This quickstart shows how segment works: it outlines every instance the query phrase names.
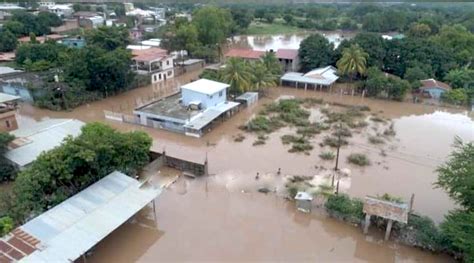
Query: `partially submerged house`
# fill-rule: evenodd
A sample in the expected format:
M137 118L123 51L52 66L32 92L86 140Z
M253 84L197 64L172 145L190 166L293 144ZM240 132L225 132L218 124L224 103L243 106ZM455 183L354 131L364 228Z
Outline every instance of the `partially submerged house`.
M295 71L299 70L300 63L297 49L279 49L275 52L269 49L269 52L274 52L276 57L279 61L282 66L282 68L285 72L290 71ZM232 48L227 51L224 55L225 58L239 58L250 61L258 61L264 56L266 52L257 50L249 49L236 48Z
M16 113L17 103L20 98L19 96L15 96L3 93L0 93L0 132L6 132L14 130L18 128L18 126L16 118Z
M136 73L143 75L147 75L151 77L151 83L155 83L163 81L174 77L174 61L172 56L168 54L167 50L162 49L154 47L151 47L143 49L132 49L133 60L132 68Z
M140 120L141 125L164 129L185 134L189 136L200 137L211 128L213 124L216 120L231 116L238 108L239 103L230 101L227 101L227 90L230 85L206 79L201 79L181 86L181 92L138 108L133 112Z
M328 67L319 68L312 70L307 73L289 72L283 75L280 80L281 85L286 86L292 86L298 88L302 86L305 90L310 89L319 90L326 89L331 89L333 85L337 80L339 78L336 73L337 69L332 66L326 66Z
M0 67L0 92L12 95L21 97L21 101L33 102L35 97L40 95L44 91L39 88L43 83L42 78L38 75L34 73L29 72L25 72L6 67Z
M451 90L451 87L447 84L443 82L431 78L431 79L422 80L420 81L422 85L419 89L422 96L435 99L439 99L443 93Z
M64 139L69 136L77 136L81 133L81 129L85 124L79 120L69 119L49 119L40 122L30 127L18 129L10 132L16 138L10 143L8 151L5 153L4 157L17 167L21 169L29 165L42 153L61 145Z

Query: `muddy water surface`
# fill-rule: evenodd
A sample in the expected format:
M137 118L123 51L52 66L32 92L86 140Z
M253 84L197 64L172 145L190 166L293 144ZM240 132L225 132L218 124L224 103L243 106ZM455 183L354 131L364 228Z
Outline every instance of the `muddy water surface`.
M445 257L434 257L430 254L390 243L381 242L377 232L366 238L360 234L360 229L329 220L323 215L303 215L296 213L292 205L276 195L265 195L255 192L261 186L281 188L276 191L284 194L283 177L291 175L314 175L322 181L327 180L327 171L335 165L332 161L321 161L317 155L324 149L318 145L323 136L317 135L313 140L314 148L309 155L288 153L288 146L281 143L280 136L293 131L288 127L271 134L265 145L252 146L257 135L244 133L238 127L247 122L263 105L282 96L313 97L322 98L326 101L356 105L369 105L372 113L393 121L396 135L384 145L375 146L366 142L371 130L353 135L348 146L341 148L341 167L351 169L352 175L341 181L341 190L357 197L387 193L400 196L406 200L415 192L415 210L440 222L447 211L455 206L443 191L432 187L437 175L434 171L448 156L455 135L467 140L474 140L474 121L461 110L451 110L407 103L390 102L287 88L280 88L273 90L255 106L242 111L231 119L223 123L202 138L198 139L149 128L105 120L103 110L120 109L131 112L135 100L144 96L151 96L161 87L151 86L138 89L101 101L82 106L71 112L53 112L23 105L19 111L20 126L27 125L46 117L63 118L76 118L86 122L100 121L122 130L144 130L154 138L153 149L160 151L164 149L171 155L202 162L208 156L211 176L207 179L199 179L194 181L180 180L157 200L158 226L152 228L152 218L146 210L132 223L124 225L98 246L93 257L94 262L114 261L193 260L303 260L391 262L396 261L445 261ZM354 152L367 154L373 163L365 168L354 167L345 161L347 156ZM244 134L246 139L239 143L233 140L238 133ZM186 76L174 80L185 83L196 76ZM263 176L256 182L255 177L257 171ZM172 85L168 83L161 88L170 89ZM314 110L313 118L318 118L318 110ZM275 175L278 168L282 170L282 175ZM387 156L380 155L383 148Z

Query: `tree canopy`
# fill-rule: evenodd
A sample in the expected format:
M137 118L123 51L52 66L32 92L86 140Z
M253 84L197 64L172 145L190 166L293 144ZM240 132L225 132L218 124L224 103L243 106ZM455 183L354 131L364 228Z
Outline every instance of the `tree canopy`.
M313 34L308 37L302 41L300 45L299 54L301 65L303 71L309 71L316 68L333 64L334 50L334 45L328 41L325 37L319 34Z

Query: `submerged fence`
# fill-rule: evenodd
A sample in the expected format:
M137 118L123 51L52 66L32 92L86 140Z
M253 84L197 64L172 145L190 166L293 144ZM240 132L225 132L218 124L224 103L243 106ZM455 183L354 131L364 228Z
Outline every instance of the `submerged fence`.
M199 163L182 159L180 158L167 155L165 151L161 153L153 151L150 151L150 155L153 160L161 159L161 165L165 165L172 168L188 173L194 176L208 175L208 165L207 158L203 163Z

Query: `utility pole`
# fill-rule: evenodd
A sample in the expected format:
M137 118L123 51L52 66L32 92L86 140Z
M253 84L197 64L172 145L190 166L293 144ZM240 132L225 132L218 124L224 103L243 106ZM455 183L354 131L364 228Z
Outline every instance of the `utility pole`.
M336 162L334 170L335 172L333 174L332 178L332 182L331 186L334 186L335 175L338 170L338 165L339 157L341 142L341 124L339 121L337 133L338 139L337 147Z

